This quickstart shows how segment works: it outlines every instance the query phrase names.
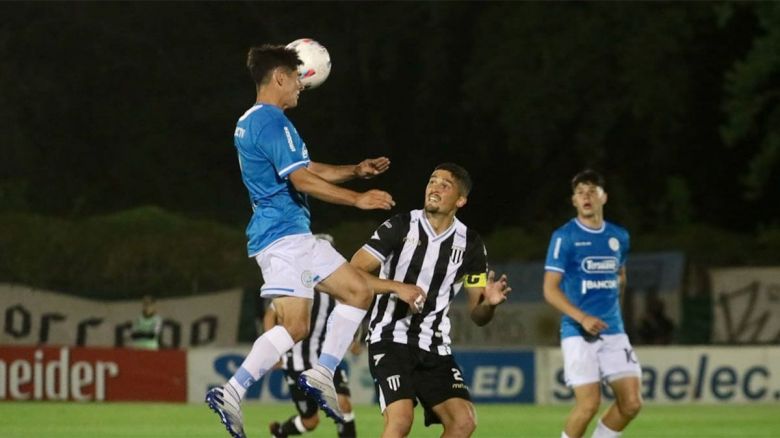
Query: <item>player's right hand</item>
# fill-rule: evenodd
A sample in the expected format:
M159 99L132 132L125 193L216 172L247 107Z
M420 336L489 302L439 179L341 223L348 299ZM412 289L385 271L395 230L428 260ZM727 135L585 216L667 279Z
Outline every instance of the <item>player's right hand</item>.
M426 294L421 288L413 284L399 283L397 287L393 291L401 300L408 304L413 314L421 312L425 302Z
M390 194L380 190L371 190L359 194L355 203L355 207L365 210L377 209L390 210L395 204Z
M603 330L607 328L608 326L604 321L594 316L590 315L586 315L580 323L585 331L586 331L592 335L597 335Z

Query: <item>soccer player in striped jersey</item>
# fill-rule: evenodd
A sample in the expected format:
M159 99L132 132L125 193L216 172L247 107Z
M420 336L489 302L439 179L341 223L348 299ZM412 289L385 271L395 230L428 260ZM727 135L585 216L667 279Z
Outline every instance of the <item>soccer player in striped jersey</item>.
M282 423L272 422L268 427L273 438L285 438L302 434L315 430L319 423L318 406L317 401L299 388L296 383L302 372L316 364L326 332L327 321L337 302L328 295L320 292L315 292L312 302L309 336L296 344L282 356L281 365L285 375L292 399L298 413ZM336 424L339 438L356 438L356 426L351 405L348 377L342 362L337 368L334 377L334 383L338 397L339 406L343 414L344 422ZM277 323L277 316L272 302L266 311L263 322L265 330L271 330ZM333 245L333 237L326 234L316 234L316 238L326 240Z
M248 255L256 259L265 282L261 291L263 297L272 298L280 323L257 339L240 367L228 382L207 392L206 403L217 414L231 436L244 438L241 403L248 388L272 367L284 353L309 334L309 310L315 286L337 299L317 364L302 373L298 384L315 397L325 413L338 421L343 421L332 378L365 315L373 296L365 278L327 242L315 239L310 230L310 213L307 199L309 195L326 202L351 206L361 209L390 209L394 204L391 195L377 189L359 193L336 185L354 178L370 178L386 171L390 163L386 157L365 160L355 165L336 166L312 161L305 144L284 111L297 106L302 88L297 67L302 63L294 50L281 46L266 45L250 48L246 65L255 83L256 101L238 120L234 136L242 179L248 191L253 213L247 229Z
M641 407L640 383L641 369L624 329L620 307L620 298L626 286L625 260L629 247L629 234L625 229L604 220L603 208L607 200L603 177L595 171L585 169L572 179L572 203L576 210L577 216L553 232L547 254L543 287L545 300L562 313L561 338L566 383L575 391L575 405L567 419L561 438L579 438L584 434L589 423L599 409L602 380L606 381L614 392L616 399L599 421L593 434L595 438L619 437L626 426L638 413Z
M493 317L496 306L504 302L510 289L504 274L497 281L493 272L488 272L485 247L479 235L456 218L457 210L465 206L472 184L468 171L456 164L445 163L435 167L425 190L424 208L395 216L383 223L364 246L355 253L350 263L370 274L381 268L379 278L369 275L369 284L376 292L369 319L369 366L376 385L385 422L383 437L405 437L410 433L416 399L421 402L425 410L425 424L442 423L446 437L469 437L476 428L476 415L461 369L452 356L450 332L451 324L448 314L450 303L462 289L466 290L472 320L479 326L487 324ZM381 282L390 280L418 285L427 295L412 306L398 294L385 292L394 290Z

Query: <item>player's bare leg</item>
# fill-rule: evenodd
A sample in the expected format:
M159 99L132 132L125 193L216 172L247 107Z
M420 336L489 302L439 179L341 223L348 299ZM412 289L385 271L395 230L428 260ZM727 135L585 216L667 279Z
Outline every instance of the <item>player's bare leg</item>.
M315 398L322 409L328 416L341 423L345 420L338 403L338 399L333 382L333 376L336 368L344 356L373 299L373 293L364 277L349 263L345 263L318 285L318 289L336 298L338 302L328 321L328 327L317 366L303 372L299 378L298 384L306 393Z
M609 431L620 432L638 415L642 405L640 390L640 380L636 377L626 377L610 382L610 386L615 394L616 400L610 406L602 417L600 421ZM597 436L594 432L594 436Z
M384 412L384 429L381 438L405 438L410 434L414 418L414 408L413 401L409 399L402 399L394 402L387 406Z
M574 387L575 399L575 404L567 419L564 431L569 438L578 438L582 437L586 430L589 423L596 414L600 405L601 395L600 383L596 382L581 385Z
M467 400L459 398L450 398L432 408L442 422L444 429L442 436L444 438L465 438L470 437L476 428L477 422L475 409L472 403Z

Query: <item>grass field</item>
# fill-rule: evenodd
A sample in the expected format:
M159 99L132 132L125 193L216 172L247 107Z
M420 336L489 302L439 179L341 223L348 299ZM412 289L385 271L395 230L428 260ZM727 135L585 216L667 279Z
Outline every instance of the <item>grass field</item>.
M121 437L158 437L162 438L187 437L228 437L217 417L204 405L182 404L121 403L85 404L46 402L0 402L0 438L33 437L62 438ZM780 404L767 405L673 406L645 406L641 414L624 435L630 437L780 437ZM568 411L569 406L477 405L479 424L475 437L496 438L525 437L559 437L563 419ZM272 420L283 420L294 412L292 405L248 403L245 407L244 414L246 430L249 438L268 437L267 424ZM356 409L358 434L362 437L377 437L381 434L382 419L375 406L360 406ZM438 437L442 431L440 426L426 428L422 426L422 413L418 408L411 437ZM323 421L318 429L306 437L336 437L335 429L330 421Z

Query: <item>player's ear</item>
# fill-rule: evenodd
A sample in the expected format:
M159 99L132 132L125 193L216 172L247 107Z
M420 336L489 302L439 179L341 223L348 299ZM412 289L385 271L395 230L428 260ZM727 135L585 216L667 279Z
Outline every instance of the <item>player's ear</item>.
M286 78L286 75L284 71L281 67L278 67L273 70L272 76L272 80L279 86L283 85Z
M456 200L456 206L457 208L461 208L467 204L467 197L462 196L458 196L460 197Z

